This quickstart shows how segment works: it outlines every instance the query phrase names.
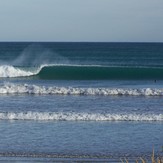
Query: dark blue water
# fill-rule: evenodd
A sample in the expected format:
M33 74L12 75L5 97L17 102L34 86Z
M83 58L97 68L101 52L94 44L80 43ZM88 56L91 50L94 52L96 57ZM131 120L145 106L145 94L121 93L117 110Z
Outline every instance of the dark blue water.
M75 161L73 160L98 161L118 160L122 157L127 157L132 160L140 156L150 158L154 146L156 156L162 154L163 136L163 130L162 126L163 118L163 104L162 100L163 92L163 43L0 43L0 147L0 163L5 161L32 162Z

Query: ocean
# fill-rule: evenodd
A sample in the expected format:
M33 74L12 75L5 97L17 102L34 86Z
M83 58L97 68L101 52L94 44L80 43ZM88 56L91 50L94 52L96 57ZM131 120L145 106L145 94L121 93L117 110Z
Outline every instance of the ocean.
M153 148L156 157L163 155L163 53L163 43L96 43L78 42L74 43L54 42L1 42L0 45L0 162L28 162L32 163L41 162L75 162L79 161L84 162L116 162L122 158L126 158L131 162L140 157L150 160Z

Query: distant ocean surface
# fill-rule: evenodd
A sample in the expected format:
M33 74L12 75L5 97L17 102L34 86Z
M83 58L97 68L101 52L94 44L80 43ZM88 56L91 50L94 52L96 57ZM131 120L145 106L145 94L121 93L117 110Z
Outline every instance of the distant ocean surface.
M125 157L132 161L138 157L143 156L150 160L153 147L157 156L162 155L163 139L163 43L83 43L31 42L1 42L0 45L0 162L9 161L26 162L36 162L73 161L107 161L111 159L115 161Z

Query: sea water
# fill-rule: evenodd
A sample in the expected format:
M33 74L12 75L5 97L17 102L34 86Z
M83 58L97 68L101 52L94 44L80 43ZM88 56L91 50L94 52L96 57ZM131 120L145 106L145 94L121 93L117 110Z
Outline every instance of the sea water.
M0 43L0 162L8 161L27 162L81 161L117 161L121 158L125 157L132 161L141 156L150 159L154 147L156 156L162 155L163 137L163 99L163 43L35 43L7 43Z

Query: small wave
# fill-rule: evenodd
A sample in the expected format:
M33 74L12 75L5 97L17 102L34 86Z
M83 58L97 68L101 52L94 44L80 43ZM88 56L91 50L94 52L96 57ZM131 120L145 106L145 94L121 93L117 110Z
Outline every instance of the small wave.
M156 115L154 114L110 114L92 113L85 113L63 112L29 112L23 113L25 112L16 113L12 112L8 112L6 113L0 113L0 120L27 120L46 121L163 121L163 115L161 114Z
M0 94L28 94L47 95L87 95L104 96L117 95L136 96L163 96L163 89L146 88L140 89L119 88L82 88L64 87L49 87L33 85L25 84L18 84L10 83L6 83L0 86Z

